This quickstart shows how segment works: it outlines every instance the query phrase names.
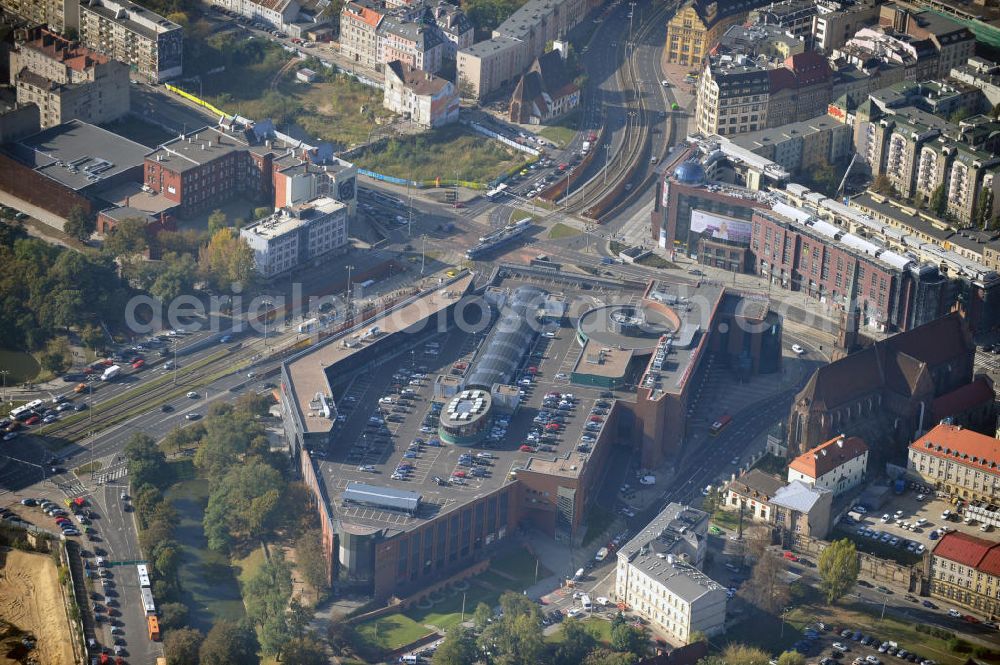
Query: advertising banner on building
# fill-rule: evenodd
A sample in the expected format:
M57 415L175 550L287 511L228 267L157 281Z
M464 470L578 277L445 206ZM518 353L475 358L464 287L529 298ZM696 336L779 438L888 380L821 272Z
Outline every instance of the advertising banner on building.
M696 233L703 237L709 237L719 240L723 240L746 245L750 243L752 228L751 222L696 209L692 210L690 229L691 233Z

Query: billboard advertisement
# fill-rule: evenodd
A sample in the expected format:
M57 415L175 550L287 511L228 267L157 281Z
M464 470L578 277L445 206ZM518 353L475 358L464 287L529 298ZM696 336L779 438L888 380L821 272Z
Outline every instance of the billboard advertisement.
M690 231L704 237L709 237L745 245L750 245L752 226L752 222L700 210L693 210L691 216Z

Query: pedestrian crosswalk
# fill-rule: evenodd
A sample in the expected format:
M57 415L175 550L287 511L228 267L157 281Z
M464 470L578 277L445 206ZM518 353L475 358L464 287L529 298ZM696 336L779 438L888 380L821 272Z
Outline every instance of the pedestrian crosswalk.
M106 484L120 479L126 476L128 472L127 461L119 456L111 457L111 463L105 466L102 466L100 470L94 473L93 478L93 482L98 485Z

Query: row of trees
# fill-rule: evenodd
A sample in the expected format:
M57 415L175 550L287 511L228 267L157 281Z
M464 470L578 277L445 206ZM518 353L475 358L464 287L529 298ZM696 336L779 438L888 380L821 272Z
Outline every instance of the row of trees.
M569 618L561 626L561 639L555 643L547 642L541 631L541 617L538 605L519 593L507 592L500 597L499 603L503 613L501 617L495 619L491 610L485 603L478 604L473 615L474 628L458 626L450 630L433 658L434 665L470 665L481 662L497 665L518 665L524 663L535 663L543 665L630 665L646 655L650 638L646 629L626 622L622 615L616 615L612 622L610 647L602 646L594 629L575 619ZM336 650L341 639L339 632L336 639L331 635L331 645Z

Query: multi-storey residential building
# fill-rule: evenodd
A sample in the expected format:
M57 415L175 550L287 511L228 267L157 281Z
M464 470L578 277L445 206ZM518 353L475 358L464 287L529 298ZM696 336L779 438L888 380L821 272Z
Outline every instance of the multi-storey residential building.
M930 11L913 12L907 8L890 3L880 5L879 11L879 25L907 35L917 40L929 40L938 54L938 69L935 76L944 78L954 68L967 62L975 53L975 37L966 26L940 14Z
M791 172L805 172L812 168L827 164L837 164L850 157L852 151L851 128L826 115L811 119L740 135L733 138L733 142L776 163Z
M909 474L949 493L970 500L993 500L1000 495L1000 440L957 425L943 423L936 426L909 446L907 467Z
M295 21L299 15L300 5L297 0L219 0L216 4L251 19L263 21L277 28L281 28Z
M377 28L379 49L378 63L383 66L395 61L399 61L413 68L427 72L434 73L441 69L446 51L446 40L441 36L437 27L420 22L414 22L392 16L386 16Z
M254 251L256 270L263 278L268 279L304 265L309 261L347 244L348 240L348 218L346 205L329 197L322 197L290 208L285 208L240 230L240 235Z
M41 127L50 127L75 119L94 124L101 124L115 120L129 112L129 79L127 66L42 28L35 28L24 33L16 51L11 54L12 83L16 88L18 104L34 103L39 107Z
M46 26L55 32L63 33L68 29L77 29L79 25L79 8L80 0L0 0L0 7L36 25Z
M804 120L825 113L832 89L832 73L825 59L813 52L795 53L779 64L762 65L750 58L761 53L754 48L747 53L728 52L711 58L699 82L697 110L698 132L730 136ZM738 26L730 29L742 33L745 29Z
M781 0L753 10L749 12L749 22L759 25L775 26L788 33L797 39L805 40L811 36L813 20L817 13L818 9L816 0Z
M960 532L952 532L944 535L936 544L931 555L931 577L930 592L932 597L967 608L990 620L1000 615L1000 543Z
M836 496L852 489L863 481L866 473L869 453L868 447L860 437L840 435L803 453L791 461L788 470L788 482L800 481L818 487L829 490Z
M445 40L445 57L450 60L455 60L458 50L470 47L474 42L474 27L468 17L459 7L444 0L440 0L437 4L431 4L428 9Z
M961 220L978 223L977 215L985 197L987 203L992 199L992 204L987 212L987 219L992 220L1000 211L1000 155L974 149L962 144L957 143L949 175L947 189L947 209L950 214Z
M726 589L680 557L659 552L651 545L649 536L644 530L618 552L615 588L616 599L646 619L674 645L688 644L693 634L698 632L710 637L724 632L727 598Z
M127 64L137 77L154 82L159 82L180 76L182 72L183 48L183 35L181 26L129 0L82 0L79 9L79 33L81 43Z
M751 25L731 25L720 38L718 43L712 50L712 55L731 55L736 59L740 54L752 60L756 60L763 55L769 62L776 63L784 62L790 56L804 52L806 48L803 41L795 38L778 26L755 24Z
M727 28L746 19L750 10L769 4L768 0L688 0L674 15L668 23L665 48L667 62L694 67L701 67L705 58Z
M340 45L341 53L352 61L373 69L379 66L379 41L378 28L387 13L383 4L373 0L352 0L344 4L340 17Z
M452 82L396 60L386 65L383 105L390 110L407 118L419 125L430 128L443 126L457 121L459 114L459 100L456 88Z
M831 53L842 46L863 26L876 23L878 19L878 4L873 0L863 0L845 7L842 3L829 0L818 0L816 4L817 12L813 19L811 32L814 48L824 53Z
M275 166L274 177L274 209L290 208L320 197L332 197L347 206L348 217L353 219L356 212L357 198L357 175L355 165L339 160L326 160L319 164L314 164L311 160L307 159L288 166L280 164Z
M708 535L709 517L708 513L673 501L667 505L638 535L621 548L627 559L631 544L636 544L636 549L646 548L661 559L670 554L677 560L684 561L698 569L702 569L708 547L707 539Z
M502 88L514 85L517 79L531 64L535 58L543 54L549 42L562 38L587 15L588 7L587 0L528 0L494 31L491 39L457 51L457 84L462 95L480 99Z

